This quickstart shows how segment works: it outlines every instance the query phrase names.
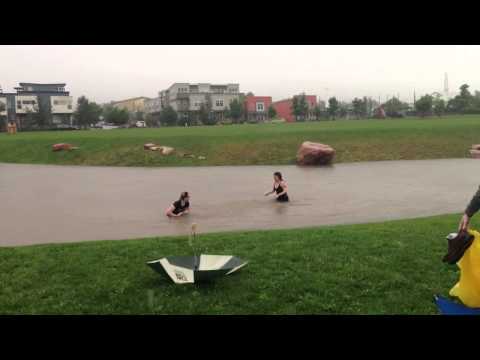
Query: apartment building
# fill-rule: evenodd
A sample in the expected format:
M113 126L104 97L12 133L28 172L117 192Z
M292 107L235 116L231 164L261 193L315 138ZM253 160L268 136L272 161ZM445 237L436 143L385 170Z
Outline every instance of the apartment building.
M5 96L0 91L0 131L2 131L6 129L7 111L7 100Z
M229 109L229 103L235 99L240 100L239 84L220 84L200 83L196 84L184 83L175 83L168 88L159 93L162 108L169 106L179 113L179 117L187 117L193 112L199 111L202 105L209 109L214 117L218 120L223 120L225 116L225 112Z
M145 114L150 116L150 117L154 122L159 123L160 119L160 113L162 109L161 97L159 97L150 99L144 101Z
M128 111L130 113L141 112L145 112L145 102L151 99L147 97L134 97L136 98L131 98L119 101L115 101L111 103L111 105L119 109L124 109Z
M282 100L275 102L272 104L275 109L277 113L277 116L284 119L288 122L295 122L295 117L292 110L293 98ZM305 95L306 100L308 108L308 111L307 115L306 120L314 120L315 118L314 109L317 105L317 99L316 95ZM295 96L301 96L300 94Z
M162 109L161 99L162 98L158 97L156 98L148 99L144 101L144 110L146 114L156 114L160 113Z
M272 98L269 96L260 96L246 95L244 102L244 112L246 121L251 121L262 122L268 120L268 111L272 103Z
M47 125L54 125L58 126L65 125L72 126L73 100L68 91L65 91L65 83L44 84L32 83L19 83L19 86L15 88L16 92L8 93L0 93L0 100L6 105L6 110L2 113L8 121L16 122L20 129L26 124L27 118L29 114L43 112L47 117Z

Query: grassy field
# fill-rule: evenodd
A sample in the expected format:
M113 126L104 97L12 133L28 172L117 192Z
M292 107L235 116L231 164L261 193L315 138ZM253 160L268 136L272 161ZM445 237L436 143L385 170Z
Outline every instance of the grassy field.
M186 237L178 237L47 245L13 248L0 248L0 314L437 314L432 298L435 293L446 295L459 277L455 266L444 265L441 260L447 249L445 236L456 229L459 215L446 215L436 217L380 223L291 230L206 234L200 236L199 245L203 253L236 255L249 261L248 265L238 273L209 285L174 285L146 266L147 261L170 255L191 254ZM474 221L473 227L480 225Z
M468 151L472 144L480 142L480 116L461 116L454 117L419 119L343 121L331 121L285 124L238 125L207 127L101 130L66 132L40 132L20 133L15 136L0 134L0 162L52 164L140 166L232 165L283 164L293 164L298 146L305 140L316 141L329 144L337 150L336 162L346 162L380 160L458 158L469 156ZM181 157L177 155L163 156L155 152L145 152L142 146L146 141L174 147L183 152L206 156L206 160L201 160ZM60 142L68 142L80 147L78 151L54 153L51 150L51 145Z

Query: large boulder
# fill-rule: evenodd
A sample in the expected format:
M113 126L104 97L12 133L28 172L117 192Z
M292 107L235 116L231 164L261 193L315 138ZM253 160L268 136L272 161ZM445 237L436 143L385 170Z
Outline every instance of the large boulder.
M331 147L329 145L307 141L302 143L297 153L297 165L326 165L331 164L335 154L335 150Z
M480 159L480 150L477 150L473 149L471 150L470 151L471 157L475 159Z

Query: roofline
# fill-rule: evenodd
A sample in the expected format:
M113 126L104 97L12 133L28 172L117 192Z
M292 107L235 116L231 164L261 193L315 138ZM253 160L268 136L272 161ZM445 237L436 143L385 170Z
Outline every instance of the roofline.
M130 98L126 99L117 101L112 101L111 104L116 104L124 102L129 101L140 99L146 99L148 100L153 99L148 97L142 96L138 97Z
M305 95L305 97L313 97L318 98L318 96L316 95L299 94L298 94L297 95L293 95L292 97L276 101L272 102L275 103L286 101L292 101L295 96Z
M51 85L62 86L66 86L66 83L28 83L20 82L19 84L20 86L31 85Z

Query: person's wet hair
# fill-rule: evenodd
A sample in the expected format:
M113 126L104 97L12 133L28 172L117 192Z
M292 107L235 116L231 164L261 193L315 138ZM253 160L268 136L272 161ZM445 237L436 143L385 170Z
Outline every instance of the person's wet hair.
M283 180L282 175L280 172L275 172L274 175L275 176L279 178L281 180Z
M189 197L189 193L187 192L182 192L180 196L180 200L184 200L185 198Z

